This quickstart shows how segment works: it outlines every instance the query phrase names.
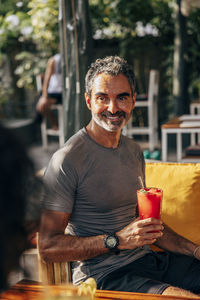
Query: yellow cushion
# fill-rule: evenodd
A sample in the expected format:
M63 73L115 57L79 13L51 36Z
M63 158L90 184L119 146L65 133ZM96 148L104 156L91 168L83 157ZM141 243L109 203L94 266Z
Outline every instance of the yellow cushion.
M163 189L162 218L163 222L170 226L175 231L181 235L200 245L200 163L193 164L191 163L154 163L146 162L146 187L157 187Z

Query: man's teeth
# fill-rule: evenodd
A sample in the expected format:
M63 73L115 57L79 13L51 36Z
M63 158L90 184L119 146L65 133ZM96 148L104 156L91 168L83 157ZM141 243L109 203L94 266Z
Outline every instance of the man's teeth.
M113 119L117 119L121 116L116 115L118 116L107 116L107 118L111 119L115 120Z

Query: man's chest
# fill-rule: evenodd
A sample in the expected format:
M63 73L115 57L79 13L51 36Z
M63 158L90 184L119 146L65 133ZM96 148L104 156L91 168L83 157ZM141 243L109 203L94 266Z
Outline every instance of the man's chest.
M104 160L95 161L95 163L90 165L91 168L83 170L82 179L79 184L76 193L76 201L82 204L95 210L101 211L107 211L110 209L116 209L123 206L130 205L137 202L136 195L136 190L140 187L140 183L137 177L142 175L142 169L140 163L136 160L133 159L125 162L118 158L110 160L105 158Z

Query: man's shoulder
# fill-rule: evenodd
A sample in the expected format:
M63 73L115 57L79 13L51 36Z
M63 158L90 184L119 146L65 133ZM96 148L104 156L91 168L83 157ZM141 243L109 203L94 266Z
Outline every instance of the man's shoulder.
M122 136L122 138L123 144L126 149L126 150L130 155L131 156L135 158L137 160L143 163L141 164L144 164L144 158L142 149L139 144L132 139L126 136Z
M142 151L140 145L131 138L128 137L124 135L122 135L123 144L124 144L129 147L135 150L136 151L140 152Z
M52 162L56 162L56 164L62 165L62 163L66 162L66 161L74 163L75 160L76 162L79 158L80 160L80 156L87 152L88 145L87 142L87 138L85 135L84 129L82 129L78 131L78 132L68 139L68 140L61 149L58 150L53 154L52 158Z
M83 128L81 129L71 137L68 140L63 147L62 150L67 153L72 153L80 151L82 152L85 148L89 148L88 144L89 142L89 140L85 130L85 128Z

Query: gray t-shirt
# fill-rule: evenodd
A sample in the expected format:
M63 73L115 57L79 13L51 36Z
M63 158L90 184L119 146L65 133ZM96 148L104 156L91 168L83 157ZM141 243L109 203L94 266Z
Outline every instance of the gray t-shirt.
M111 233L118 231L135 219L137 198L136 191L141 186L137 176L141 176L144 180L144 162L143 155L139 146L132 140L122 135L117 149L103 147L90 138L84 127L66 142L63 148L57 151L53 156L46 171L44 179L46 188L44 200L44 207L47 209L71 213L70 221L67 227L66 232L72 235L84 237ZM137 259L151 250L147 246L134 250L122 250L119 255L109 253L84 261L72 262L73 272L73 282L76 284L88 277L94 277L97 281L105 276L109 273Z

